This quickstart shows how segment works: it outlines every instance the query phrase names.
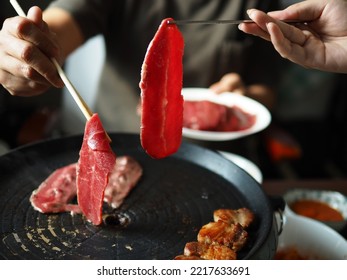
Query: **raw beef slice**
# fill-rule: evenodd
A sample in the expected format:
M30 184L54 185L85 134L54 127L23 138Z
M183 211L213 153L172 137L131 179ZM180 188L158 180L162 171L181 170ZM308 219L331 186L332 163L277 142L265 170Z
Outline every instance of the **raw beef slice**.
M86 218L95 225L101 224L102 220L102 207L105 189L108 183L109 177L116 163L116 157L110 146L109 138L104 130L100 120L97 114L94 114L86 124L82 146L80 152L80 157L78 161L77 172L77 194L78 204Z
M182 138L183 116L183 97L181 93L182 89L183 71L182 60L184 48L184 43L183 38L178 28L175 24L168 24L169 19L164 19L149 46L141 70L141 80L140 84L141 92L142 109L141 116L141 142L142 146L147 153L154 158L163 158L177 151L181 143Z

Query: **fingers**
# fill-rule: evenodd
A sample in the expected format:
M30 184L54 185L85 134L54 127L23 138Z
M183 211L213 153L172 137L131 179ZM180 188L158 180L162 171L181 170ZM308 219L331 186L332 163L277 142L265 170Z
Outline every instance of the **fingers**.
M307 37L303 31L302 29L298 28L301 24L295 25L296 26L291 25L281 22L270 22L266 24L266 26L271 38L271 41L275 39L279 36L282 36L286 38L288 43L300 45L300 46L304 45L307 39ZM271 28L272 34L270 32L269 27ZM305 25L301 28L305 29Z
M238 29L248 34L254 35L259 37L265 40L270 41L270 37L267 31L265 31L256 24L250 23L241 23L240 25L239 23Z
M59 48L55 42L48 33L49 33L48 27L42 19L42 11L37 8L31 8L28 14L29 18L17 17L5 20L3 28L1 31L0 40L1 56L0 67L4 72L10 75L18 76L23 78L23 80L30 79L35 79L31 82L43 84L44 79L48 83L56 87L64 87L63 81L60 78L54 65L51 61L51 57L59 57ZM9 56L13 58L12 63L7 64L3 61ZM4 86L4 77L1 82ZM6 81L13 81L13 78ZM37 76L43 76L40 78Z
M268 23L267 26L271 39L271 41L276 50L280 53L282 57L287 58L290 53L292 48L292 44L290 40L286 39L281 30L276 24L272 23Z
M210 86L210 90L214 91L215 93L232 92L236 92L242 94L244 94L245 90L245 87L242 80L241 76L235 73L229 73L225 75L224 75L220 81Z
M270 23L267 25L269 33L271 37L271 41L274 47L279 54L284 58L286 58L294 62L305 66L304 64L306 60L306 55L305 50L303 47L305 43L305 40L301 41L296 40L297 44L289 39L283 34L281 29L277 25L273 23Z
M275 20L268 16L263 12L255 9L251 9L247 11L247 12L249 16L254 22L255 23L243 23L238 26L239 29L244 32L250 34L257 36L269 41L270 39L269 33L268 33L267 29L266 24L271 21Z
M19 17L8 20L8 25L6 19L6 30L8 34L14 37L31 43L38 48L45 54L49 57L53 57L58 58L59 56L59 48L53 40L45 33L34 24L31 20Z
M248 12L247 13L250 18L251 19L258 25L260 29L267 33L267 29L266 25L268 22L272 22L275 20L269 16L265 13L261 11L254 9L250 9L246 11Z
M44 22L42 18L42 11L40 8L33 6L35 7L31 7L28 12L27 17L30 20L40 29L43 31L45 30L45 26Z
M48 86L45 84L36 83L36 82L29 80L25 80L21 78L12 75L8 75L4 72L0 71L0 76L1 80L6 80L6 84L2 84L2 85L11 95L16 96L20 96L24 97L35 96L40 94L47 90L50 86L51 85Z
M59 77L55 67L47 56L40 51L35 45L29 42L22 40L5 36L2 42L6 44L7 43L12 45L12 48L6 49L6 55L12 57L15 63L8 64L4 63L5 55L1 64L3 69L9 72L14 75L18 75L23 76L26 78L31 78L30 76L24 75L26 74L17 70L20 69L33 69L26 72L34 70L44 77L48 82L57 87L61 87L62 85ZM26 64L26 67L21 66Z
M14 76L21 77L27 80L32 80L32 81L40 83L49 85L50 83L40 74L32 67L28 64L21 61L12 56L2 56L2 63L6 66L3 66L1 70L6 72ZM0 80L2 82L1 83L5 82Z
M51 32L47 24L43 19L43 13L41 9L37 7L33 6L35 7L30 8L28 12L27 18L33 21L36 26L52 40L52 43L56 46L58 53L59 51L58 45L55 39L55 33ZM58 57L54 56L52 56L56 58Z
M260 37L264 39L273 41L275 38L277 44L281 41L283 45L285 42L287 48L289 44L294 44L303 45L307 39L307 38L303 31L299 29L299 25L296 26L288 24L276 19L261 11L254 9L252 9L248 11L247 10L249 17L256 23L249 26L246 26L250 24L241 24L239 28L243 31ZM272 34L270 34L269 29L270 25L272 29ZM284 36L287 40L283 40ZM305 28L304 24L302 27Z
M36 95L42 92L47 89L52 85L48 81L27 64L20 61L11 56L2 56L2 64L7 65L0 70L0 84L9 91L12 95L21 96L31 96Z
M303 2L296 3L290 6L283 10L269 12L268 15L270 16L281 20L290 19L302 21L311 21L315 20L319 18L326 4L322 1L317 1L313 4L312 1L301 1Z

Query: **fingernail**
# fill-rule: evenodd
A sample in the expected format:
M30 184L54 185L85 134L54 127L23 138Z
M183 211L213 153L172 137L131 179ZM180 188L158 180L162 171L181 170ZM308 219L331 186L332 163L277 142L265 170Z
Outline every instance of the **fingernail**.
M246 11L249 16L251 16L252 12L253 14L254 9L249 9Z

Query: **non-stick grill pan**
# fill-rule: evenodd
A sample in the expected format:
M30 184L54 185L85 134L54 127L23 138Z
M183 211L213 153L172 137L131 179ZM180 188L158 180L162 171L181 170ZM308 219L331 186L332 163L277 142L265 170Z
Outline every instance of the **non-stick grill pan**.
M256 215L256 220L249 230L249 239L247 245L237 256L241 259L269 259L274 255L277 243L277 232L271 207L267 197L257 182L240 168L215 152L195 145L184 143L175 155L159 160L152 159L143 151L137 134L110 134L113 149L117 155L131 155L143 166L143 176L138 184L132 191L119 209L104 208L104 223L100 226L95 226L86 221L82 215L70 215L70 213L52 214L43 214L34 210L29 201L32 191L57 168L77 161L82 141L82 135L68 137L45 141L22 147L0 157L0 258L5 259L159 259L172 259L177 255L182 254L185 243L196 240L198 231L203 225L213 220L213 210L220 208L232 208L249 207Z

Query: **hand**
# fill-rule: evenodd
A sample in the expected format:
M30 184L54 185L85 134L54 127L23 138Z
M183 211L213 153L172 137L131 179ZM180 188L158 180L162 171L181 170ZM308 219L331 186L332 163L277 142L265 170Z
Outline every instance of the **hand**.
M255 24L240 24L239 29L247 33L255 35L267 40L271 41L276 50L281 54L281 56L305 67L335 72L347 73L347 1L341 0L308 0L293 5L284 10L272 12L266 14L260 11L253 9L248 12L251 19L255 21ZM306 21L306 24L290 25L279 21L279 20L292 19Z
M221 78L221 80L215 83L210 86L210 89L216 93L231 92L239 93L241 94L245 94L245 86L240 75L236 73L228 73Z
M55 67L49 58L54 57L59 61L59 56L60 50L55 40L54 34L50 32L47 25L42 18L42 12L39 8L34 7L29 10L27 18L17 16L12 18L6 19L0 32L0 82L4 88L8 90L12 95L23 96L31 96L39 94L45 91L51 86L60 87L64 86L63 82L60 78Z
M265 106L270 109L274 107L275 101L275 94L273 90L269 87L265 85L259 84L255 84L246 86L243 81L240 75L236 73L228 73L221 78L221 80L215 83L210 86L210 90L218 94L225 92L231 92L243 95L253 99L261 103Z

